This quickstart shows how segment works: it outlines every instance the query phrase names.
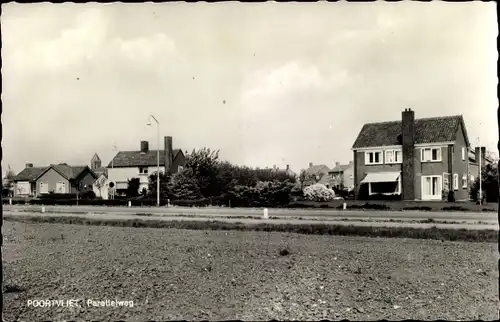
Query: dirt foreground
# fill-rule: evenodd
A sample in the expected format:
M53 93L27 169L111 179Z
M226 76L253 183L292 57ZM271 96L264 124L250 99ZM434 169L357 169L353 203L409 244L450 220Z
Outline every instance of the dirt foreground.
M184 320L258 320L281 319L294 320L347 319L354 320L405 319L428 320L498 320L498 292L497 245L492 243L449 242L418 240L306 235L270 232L202 231L144 228L130 228L3 222L4 321L23 320ZM33 307L33 300L57 300L49 307ZM115 301L133 301L132 305L117 307Z

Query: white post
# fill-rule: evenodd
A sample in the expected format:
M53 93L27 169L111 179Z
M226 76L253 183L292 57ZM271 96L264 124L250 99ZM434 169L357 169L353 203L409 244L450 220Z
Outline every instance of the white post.
M343 210L346 210L346 204L344 201L343 206Z
M9 198L9 204L12 205L12 198Z
M43 205L41 211L43 213L45 213L45 208Z
M264 208L263 213L263 217L261 218L266 219L270 218L268 216L268 209L266 208Z
M131 207L131 201L128 201L128 207Z

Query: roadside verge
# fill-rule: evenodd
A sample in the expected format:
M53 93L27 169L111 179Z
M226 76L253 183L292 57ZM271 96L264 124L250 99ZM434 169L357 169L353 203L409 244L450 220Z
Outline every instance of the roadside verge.
M341 223L325 222L318 223L304 222L286 222L278 220L271 220L265 221L248 219L234 220L212 220L205 218L188 218L184 219L158 218L139 218L132 216L122 217L104 218L74 215L42 215L27 215L21 214L11 215L4 215L4 220L28 223L52 223L125 227L185 229L196 230L224 230L283 232L305 234L355 236L397 238L430 239L456 241L487 242L498 242L498 231L493 229L480 229L448 228L449 224L442 226L434 225L406 226L390 225L355 225L350 222Z

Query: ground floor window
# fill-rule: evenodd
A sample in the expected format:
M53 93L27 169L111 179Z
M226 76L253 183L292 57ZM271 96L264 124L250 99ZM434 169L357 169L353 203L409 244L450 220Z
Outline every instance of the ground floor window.
M422 199L426 200L437 199L441 199L442 197L442 176L422 176Z

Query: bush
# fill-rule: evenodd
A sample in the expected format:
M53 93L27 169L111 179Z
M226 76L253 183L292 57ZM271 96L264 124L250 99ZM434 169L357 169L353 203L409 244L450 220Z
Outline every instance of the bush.
M72 199L76 199L77 196L76 193L70 193L66 194L60 193L50 193L48 194L42 194L37 198L42 199L51 199L55 200Z
M484 167L481 175L482 179L483 201L490 202L498 202L499 195L498 176L498 166L495 162L494 164L489 164ZM470 189L470 196L473 201L478 202L479 200L479 178L476 178Z
M335 194L333 190L327 188L325 185L317 183L317 184L312 185L307 187L303 190L304 197L306 200L322 202L326 201L330 201L334 199L335 198Z
M293 184L289 182L281 182L277 181L265 182L260 181L254 186L248 186L236 185L228 192L227 199L233 207L257 207L284 206L289 204L290 200L290 193L293 187Z
M443 207L442 210L445 211L468 211L468 209L461 206L449 206L447 207Z
M453 190L450 190L448 194L447 201L450 202L454 202L456 201L455 197L454 192Z
M426 211L431 211L432 209L431 207L425 206L413 206L411 207L404 207L403 210L409 210Z

